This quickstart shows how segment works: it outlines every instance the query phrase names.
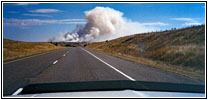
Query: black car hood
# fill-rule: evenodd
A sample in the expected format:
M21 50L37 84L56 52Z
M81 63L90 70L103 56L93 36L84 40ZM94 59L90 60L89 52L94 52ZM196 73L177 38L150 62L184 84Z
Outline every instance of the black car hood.
M105 91L126 90L130 90L149 91L153 91L176 92L181 92L200 93L205 93L205 87L204 85L186 84L172 83L156 82L132 81L124 80L120 80L118 81L97 81L79 82L71 82L53 83L45 83L31 84L24 87L21 93L22 94L30 94L45 93L64 92L73 92L92 91Z

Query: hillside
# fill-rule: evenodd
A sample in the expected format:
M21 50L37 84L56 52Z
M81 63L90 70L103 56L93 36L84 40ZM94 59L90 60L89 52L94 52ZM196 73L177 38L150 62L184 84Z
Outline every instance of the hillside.
M161 32L154 32L141 34L137 34L116 39L108 41L102 42L93 43L87 46L87 48L91 48L92 49L97 50L125 59L144 64L148 65L162 69L178 73L191 77L196 78L202 80L204 80L205 67L205 27L206 26L202 25L200 26L196 26L180 29L169 30Z
M58 46L56 46L50 43L44 42L24 42L18 41L7 39L3 39L3 58L4 60L7 59L19 57L33 54L45 52L58 49L62 48L64 47Z

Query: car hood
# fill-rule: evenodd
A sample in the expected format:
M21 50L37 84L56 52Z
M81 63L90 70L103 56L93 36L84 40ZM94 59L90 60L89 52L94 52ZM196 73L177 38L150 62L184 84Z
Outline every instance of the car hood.
M174 96L181 97L204 97L205 93L205 86L203 85L191 84L168 83L160 82L153 82L135 81L122 80L118 81L100 81L80 82L73 82L53 83L47 83L31 84L23 88L19 95L9 96L7 97L89 97L119 97L176 97Z
M118 91L98 91L78 92L63 92L51 93L47 93L31 94L18 95L10 96L6 96L9 97L59 97L63 98L68 97L82 98L82 97L86 98L99 97L119 97L117 98L123 97L121 98L130 97L205 97L205 94L203 93L194 93L178 92L167 92L151 91L143 91L127 90L122 90Z

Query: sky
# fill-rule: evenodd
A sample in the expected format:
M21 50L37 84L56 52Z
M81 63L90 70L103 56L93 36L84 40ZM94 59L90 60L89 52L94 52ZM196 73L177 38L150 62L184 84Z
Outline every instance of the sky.
M85 12L93 9L96 7L108 7L123 13L123 17L130 22L135 22L139 23L144 26L148 26L153 27L158 29L156 30L164 30L174 28L182 28L194 25L198 25L205 24L205 3L3 3L3 37L5 38L22 41L38 42L42 42L47 41L51 38L59 35L64 33L73 31L78 24L84 25L88 22L85 18Z

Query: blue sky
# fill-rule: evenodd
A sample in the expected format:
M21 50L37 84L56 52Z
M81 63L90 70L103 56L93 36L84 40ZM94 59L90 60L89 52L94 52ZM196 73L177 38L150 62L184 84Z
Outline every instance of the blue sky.
M162 30L174 28L180 28L195 25L205 24L205 3L41 3L29 4L3 3L3 37L15 40L26 41L48 41L48 39L52 37L57 36L61 33L71 32L75 28L77 24L86 24L85 16L84 12L92 9L98 6L103 7L109 7L114 9L123 13L123 17L134 22L140 23L145 26L149 26L156 27Z

